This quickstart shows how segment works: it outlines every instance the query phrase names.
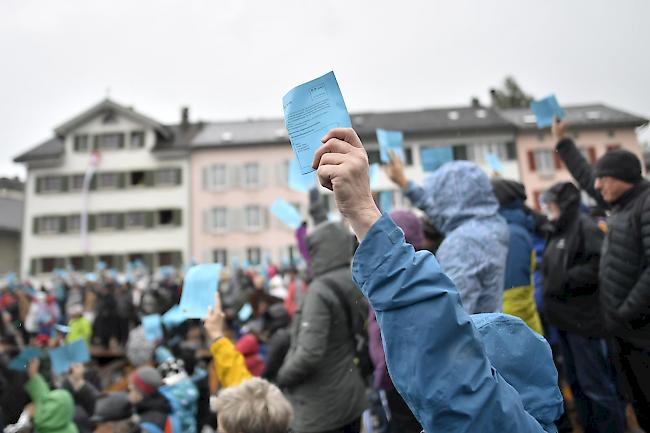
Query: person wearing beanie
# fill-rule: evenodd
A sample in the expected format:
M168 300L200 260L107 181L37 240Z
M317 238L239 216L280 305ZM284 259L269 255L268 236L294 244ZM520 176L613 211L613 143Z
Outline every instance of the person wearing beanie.
M598 269L602 242L604 235L592 218L580 211L581 198L579 190L571 182L561 182L551 187L544 196L553 230L548 238L542 261L543 296L545 319L557 329L566 380L571 388L580 422L586 432L602 432L623 433L625 426L624 404L619 397L614 370L611 364L605 340L606 331L602 323L598 294Z
M265 365L264 361L260 355L259 351L260 349L258 339L252 334L246 334L239 339L236 344L235 347L245 358L246 367L253 376L260 377L264 371Z
M424 236L421 222L415 214L409 210L399 209L390 212L390 216L397 226L401 228L405 235L406 242L412 245L415 250L420 250L424 241Z
M161 375L155 368L148 366L142 366L129 375L129 399L134 406L134 410L139 419L140 425L152 424L164 431L167 418L171 412L170 402L158 391L163 383Z
M524 185L519 182L494 177L491 181L494 193L499 203L499 213L507 222L510 233L510 237L507 257L503 301L503 312L521 318L532 330L543 335L542 323L535 303L532 277L534 272L534 247L532 237L533 219L525 210L526 191Z
M572 139L566 136L567 122L553 122L552 131L557 142L556 149L570 172L581 188L596 200L600 206L610 211L607 222L608 230L604 241L599 273L599 294L604 323L612 339L612 347L619 375L623 379L626 393L635 410L640 426L646 431L650 431L650 334L650 182L643 180L641 162L633 153L625 150L611 151L602 156L593 168L584 158Z
M97 401L96 408L91 420L96 426L95 433L104 433L123 432L128 433L140 431L136 425L132 421L133 408L126 393L118 392L109 394Z

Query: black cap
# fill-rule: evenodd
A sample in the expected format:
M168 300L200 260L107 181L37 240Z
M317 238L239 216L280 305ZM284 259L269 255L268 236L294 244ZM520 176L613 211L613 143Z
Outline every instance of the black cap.
M595 177L611 177L628 183L635 184L642 180L642 174L641 163L636 155L629 151L621 149L617 149L608 152L597 161L595 169Z
M524 202L527 197L524 185L521 183L516 181L499 178L493 178L491 181L494 193L500 205L503 206L518 200Z

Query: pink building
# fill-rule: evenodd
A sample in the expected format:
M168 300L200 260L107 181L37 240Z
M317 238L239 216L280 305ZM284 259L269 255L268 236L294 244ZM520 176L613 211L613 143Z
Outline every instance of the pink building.
M591 105L565 107L566 119L570 126L569 133L587 160L593 164L606 152L613 149L623 148L632 151L643 161L642 154L635 129L645 124L648 120L599 104ZM506 110L501 113L518 127L516 143L522 183L526 186L528 194L528 205L538 208L540 195L553 184L562 181L572 181L571 176L554 149L556 144L553 139L549 128L538 130L535 124L535 116L528 110Z

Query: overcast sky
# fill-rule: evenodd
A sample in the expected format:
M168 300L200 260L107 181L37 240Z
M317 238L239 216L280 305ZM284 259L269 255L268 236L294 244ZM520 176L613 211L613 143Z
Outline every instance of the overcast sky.
M473 94L488 102L487 90L511 73L532 95L543 96L554 91L562 104L601 102L650 118L650 2L646 0L550 0L538 1L516 0L340 0L103 0L1 0L0 9L0 175L23 175L24 168L10 161L18 154L52 135L52 129L105 97L109 88L111 97L163 122L178 122L180 106L189 105L193 121L282 116L281 96L292 87L334 69L348 107L351 111L401 109L467 104ZM647 129L642 138L650 138Z

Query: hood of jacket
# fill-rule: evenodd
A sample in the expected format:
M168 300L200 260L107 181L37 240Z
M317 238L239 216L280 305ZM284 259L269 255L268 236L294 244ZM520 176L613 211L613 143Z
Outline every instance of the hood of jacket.
M355 237L341 223L329 222L325 222L315 227L311 234L307 237L307 241L312 268L313 276L318 277L332 270L350 265L354 253L355 245Z
M428 195L432 198L432 211L429 215L433 223L442 233L446 235L465 222L471 219L493 216L497 214L499 205L493 191L492 186L487 176L476 164L466 161L455 161L444 165L426 179L423 186Z
M72 432L77 430L74 426L73 420L75 411L73 398L69 392L65 390L54 390L47 393L38 403L34 419L34 423L36 431L45 433L64 432Z
M141 415L146 413L153 412L161 414L167 414L171 413L171 407L167 398L157 391L153 394L146 396L139 402L135 406L135 410L137 414Z
M581 199L579 190L572 182L561 182L554 185L544 193L544 199L545 203L555 202L560 209L561 213L557 220L551 222L554 229L560 232L564 230L572 221L576 220L580 210Z
M288 312L286 308L283 304L272 304L266 312L263 317L264 321L264 329L272 334L273 333L278 330L289 326L291 320ZM301 290L298 287L297 290Z
M254 335L250 334L246 334L239 339L235 345L236 349L246 357L253 355L259 354L259 343L257 339Z
M512 316L496 313L471 315L472 321L479 332L491 364L508 383L519 393L526 411L531 415L545 428L552 426L555 420L559 418L563 411L563 398L557 385L558 379L550 348L545 339L531 330L521 319Z

